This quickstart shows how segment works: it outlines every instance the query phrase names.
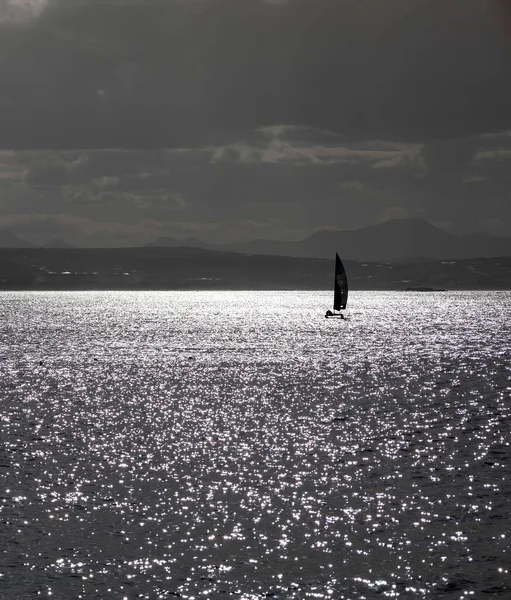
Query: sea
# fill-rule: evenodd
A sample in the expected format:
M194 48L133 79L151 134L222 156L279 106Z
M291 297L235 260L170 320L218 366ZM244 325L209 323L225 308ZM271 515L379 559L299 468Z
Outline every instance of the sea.
M324 318L333 301L331 291L190 291L182 292L1 292L0 297L0 599L52 598L61 600L208 599L423 599L511 599L511 435L511 292L351 292L345 320Z

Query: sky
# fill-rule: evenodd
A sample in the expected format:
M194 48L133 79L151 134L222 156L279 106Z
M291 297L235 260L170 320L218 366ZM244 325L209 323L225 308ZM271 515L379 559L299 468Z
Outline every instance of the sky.
M124 246L144 244L160 237L195 238L218 243L258 238L301 239L317 229L355 229L393 218L423 218L454 233L480 231L511 237L511 0L0 0L0 227L39 244L57 236L78 246Z

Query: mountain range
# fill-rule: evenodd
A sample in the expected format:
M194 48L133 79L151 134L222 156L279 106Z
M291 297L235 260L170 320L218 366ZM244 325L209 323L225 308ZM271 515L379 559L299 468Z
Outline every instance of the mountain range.
M452 234L421 219L394 219L379 224L355 230L334 231L328 230L317 231L303 240L295 241L278 241L261 239L245 242L220 245L208 244L194 238L179 240L168 238L161 238L148 245L155 247L168 247L185 246L245 253L314 258L331 258L337 252L345 260L407 260L425 258L447 258L458 259L482 257L511 256L511 238L500 238L484 233L476 233L460 236Z
M61 249L72 248L72 245L58 238L55 238L46 242L40 246L19 237L7 230L0 230L0 248L36 248L40 247L45 248L56 248Z
M35 248L36 245L20 238L11 232L7 230L2 230L0 233L0 248Z
M195 238L188 238L179 240L167 237L158 239L146 246L153 247L184 247L233 252L247 254L287 256L310 258L331 258L337 252L343 259L369 261L431 259L467 259L479 257L502 257L511 256L511 238L496 237L485 233L475 233L459 236L452 234L422 219L394 219L375 225L355 230L344 230L340 231L326 230L317 231L304 239L296 241L284 241L257 239L251 241L219 245L207 243ZM0 232L0 248L36 248L40 246L24 240L6 229ZM42 245L43 248L71 248L70 244L60 239L54 239Z

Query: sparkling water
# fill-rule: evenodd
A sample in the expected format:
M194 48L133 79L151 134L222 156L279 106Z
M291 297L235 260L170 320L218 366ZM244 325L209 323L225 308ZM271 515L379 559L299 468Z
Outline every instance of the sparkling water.
M136 292L0 293L0 597L5 600L45 597L57 599L262 598L306 599L439 598L510 598L510 415L510 292L465 292L457 293L351 292L346 321L323 318L332 301L332 292Z

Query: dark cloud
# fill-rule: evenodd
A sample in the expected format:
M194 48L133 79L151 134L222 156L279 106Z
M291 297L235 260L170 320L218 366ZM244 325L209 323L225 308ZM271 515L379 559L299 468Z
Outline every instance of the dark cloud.
M24 180L27 185L33 187L57 187L68 184L77 184L86 181L87 169L87 156L82 153L77 155L71 153L46 152L41 156L36 158L34 161L29 163L24 174Z
M196 236L219 241L252 237L301 237L320 227L356 228L395 216L420 216L460 232L480 229L509 235L511 170L511 59L509 2L494 0L300 0L274 1L252 0L0 0L0 189L0 224L37 241L58 235L76 243L100 245L140 243L161 235Z
M511 126L511 79L504 75L511 65L511 55L484 0L469 0L433 3L423 0L291 0L282 4L252 0L188 0L109 2L61 0L33 2L31 16L21 19L3 18L0 35L0 142L4 148L140 148L188 146L214 143L219 133L286 124L312 127L362 139L386 139L414 141L503 130Z
M502 30L508 39L511 43L511 2L508 0L489 0L489 6L496 9L496 13L499 24L502 28Z

